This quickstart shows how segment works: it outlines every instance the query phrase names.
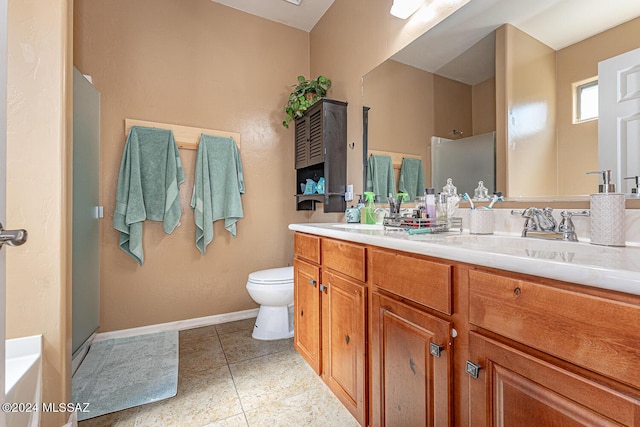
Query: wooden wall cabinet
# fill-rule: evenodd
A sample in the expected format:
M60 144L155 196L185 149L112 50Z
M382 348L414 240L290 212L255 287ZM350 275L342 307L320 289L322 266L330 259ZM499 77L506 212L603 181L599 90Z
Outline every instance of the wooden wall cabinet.
M322 98L305 112L304 116L295 121L296 210L315 210L317 203L323 203L325 212L344 212L346 208L344 197L346 186L347 108L347 103L326 98ZM325 194L318 194L304 195L300 184L305 184L307 179L312 179L317 182L322 176L325 180Z

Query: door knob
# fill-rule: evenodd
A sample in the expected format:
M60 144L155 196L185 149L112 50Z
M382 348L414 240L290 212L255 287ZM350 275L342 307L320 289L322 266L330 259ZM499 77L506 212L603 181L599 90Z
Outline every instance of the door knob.
M0 248L4 244L11 246L17 246L21 245L27 241L27 231L23 229L13 230L5 230L0 222Z

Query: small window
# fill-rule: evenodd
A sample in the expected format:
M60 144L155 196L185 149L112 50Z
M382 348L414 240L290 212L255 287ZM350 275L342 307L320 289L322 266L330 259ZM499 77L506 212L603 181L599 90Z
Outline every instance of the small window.
M578 123L591 120L598 118L598 80L593 80L586 82L582 82L575 85L575 123Z

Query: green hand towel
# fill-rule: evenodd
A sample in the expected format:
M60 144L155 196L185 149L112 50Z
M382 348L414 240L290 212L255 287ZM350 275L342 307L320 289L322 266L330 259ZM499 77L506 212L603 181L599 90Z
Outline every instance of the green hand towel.
M417 195L423 195L425 190L424 174L422 160L413 158L403 158L400 175L399 186L399 191L407 193L409 201L414 201Z
M392 160L390 156L380 155L371 155L369 159L367 170L367 180L366 191L374 192L376 195L382 197L382 200L386 200L389 193L396 194L395 181Z
M194 218L196 225L196 246L202 254L206 254L206 246L214 239L213 222L221 219L225 219L225 227L234 238L236 234L236 222L243 217L241 196L245 191L242 167L239 150L233 138L212 136L202 134L196 157L196 163L195 178L191 206L194 210Z
M118 181L113 224L114 228L120 232L119 244L121 249L134 258L139 265L143 265L144 259L142 244L142 222L146 220L162 221L166 233L170 234L179 223L181 215L179 192L179 186L185 179L176 143L171 131L162 129L134 126L130 130L124 149Z

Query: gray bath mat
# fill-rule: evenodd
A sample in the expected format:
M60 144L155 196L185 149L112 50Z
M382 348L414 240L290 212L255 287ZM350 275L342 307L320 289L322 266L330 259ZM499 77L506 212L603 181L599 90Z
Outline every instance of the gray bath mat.
M87 410L78 412L78 421L172 397L177 394L178 366L178 331L170 331L102 341L92 344L88 353L72 379L72 401Z

